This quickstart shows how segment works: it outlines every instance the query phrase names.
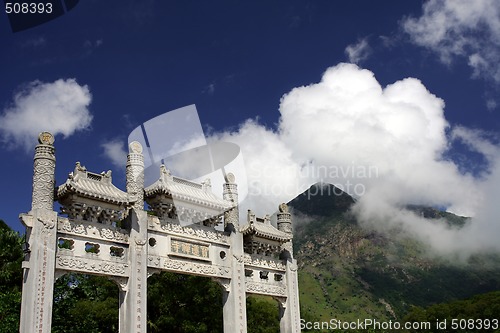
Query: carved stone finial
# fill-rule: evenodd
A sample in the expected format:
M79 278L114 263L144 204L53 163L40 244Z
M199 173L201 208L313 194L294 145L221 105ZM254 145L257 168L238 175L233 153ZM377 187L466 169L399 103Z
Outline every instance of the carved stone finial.
M225 181L228 183L235 183L235 177L233 173L229 173L225 175Z
M134 141L129 144L129 149L131 153L141 154L143 152L143 148L141 144L137 141Z
M41 132L39 135L38 140L40 144L50 145L54 145L53 144L55 140L53 135L49 132L48 132L44 131L46 132Z
M279 212L282 213L288 213L289 211L288 207L286 203L281 203L279 206Z

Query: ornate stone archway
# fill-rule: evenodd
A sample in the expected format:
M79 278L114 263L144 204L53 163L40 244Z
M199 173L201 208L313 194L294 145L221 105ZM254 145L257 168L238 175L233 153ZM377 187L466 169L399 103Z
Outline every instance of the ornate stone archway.
M147 277L157 272L166 271L210 277L223 287L224 333L246 332L246 294L272 295L279 302L281 333L300 333L300 322L297 275L297 265L292 252L292 221L286 205L280 205L276 228L271 225L269 217L259 218L249 211L246 225L239 221L237 189L234 177L228 173L223 189L223 200L213 194L209 180L200 184L173 176L164 166L160 166L160 178L153 184L144 189L144 165L141 145L136 142L131 143L126 166L127 183L125 192L112 185L111 172L93 173L77 162L65 183L56 188L54 175L56 162L53 136L45 131L39 138L39 143L35 148L32 205L31 211L20 216L22 223L26 226L28 250L23 265L24 273L20 333L50 333L51 327L54 280L69 271L106 276L120 286L120 310L119 325L121 333L146 333L147 301ZM54 211L54 200L61 204L61 214ZM150 206L150 212L143 211L144 201ZM223 225L223 230L218 230L217 225Z

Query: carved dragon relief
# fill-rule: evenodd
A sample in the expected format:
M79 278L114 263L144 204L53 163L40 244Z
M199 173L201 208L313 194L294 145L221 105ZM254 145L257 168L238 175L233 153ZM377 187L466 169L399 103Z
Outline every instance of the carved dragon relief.
M238 262L243 263L246 265L260 267L260 268L264 268L285 271L286 269L286 265L284 265L281 261L269 259L254 257L250 255L245 253L245 254L238 256L234 256Z
M246 285L246 292L248 293L252 293L268 295L277 296L286 296L286 291L285 287L267 284L263 283L251 282L247 282Z
M175 260L166 257L154 256L150 255L148 258L148 266L153 268L157 268L162 270L193 274L195 275L199 275L217 277L230 278L230 271L229 267L206 264L187 261Z
M216 242L225 244L229 244L228 236L221 232L214 230L206 230L199 228L188 226L184 227L178 224L170 223L161 223L160 229L165 232L172 234L183 235L190 236L194 238L198 238L204 240L208 240L212 242Z
M102 260L98 260L75 257L65 256L58 254L56 257L56 268L64 270L69 270L80 271L86 273L95 273L108 275L128 276L128 265L119 263L110 262Z

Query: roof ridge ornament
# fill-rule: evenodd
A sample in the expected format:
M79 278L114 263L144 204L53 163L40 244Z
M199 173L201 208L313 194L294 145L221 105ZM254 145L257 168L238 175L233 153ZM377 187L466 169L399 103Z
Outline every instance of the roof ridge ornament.
M207 192L211 192L212 190L211 184L211 180L212 179L208 178L206 179L201 183L202 187L203 190Z
M160 181L164 183L165 183L168 181L173 181L173 177L170 170L166 168L167 167L163 164L161 164L160 167Z
M85 166L81 165L82 164L78 161L75 163L75 167L73 171L69 173L68 178L69 179L76 181L79 177L80 174L86 174L87 170Z

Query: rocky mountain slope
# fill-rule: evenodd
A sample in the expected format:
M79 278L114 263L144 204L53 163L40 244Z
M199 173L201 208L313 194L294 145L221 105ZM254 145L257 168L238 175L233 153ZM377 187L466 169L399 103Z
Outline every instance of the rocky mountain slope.
M425 247L416 241L361 228L349 211L355 200L348 195L329 184L322 192L313 187L290 202L296 222L294 251L299 262L299 273L300 299L303 318L329 321L332 318L343 320L353 320L367 318L382 320L401 319L410 309L412 305L422 306L464 298L476 294L500 289L500 259L496 256L471 258L467 264L458 265L439 258L427 256ZM408 208L427 218L445 218L447 223L460 226L465 222L464 218L428 207L410 206ZM320 191L322 195L311 195Z

